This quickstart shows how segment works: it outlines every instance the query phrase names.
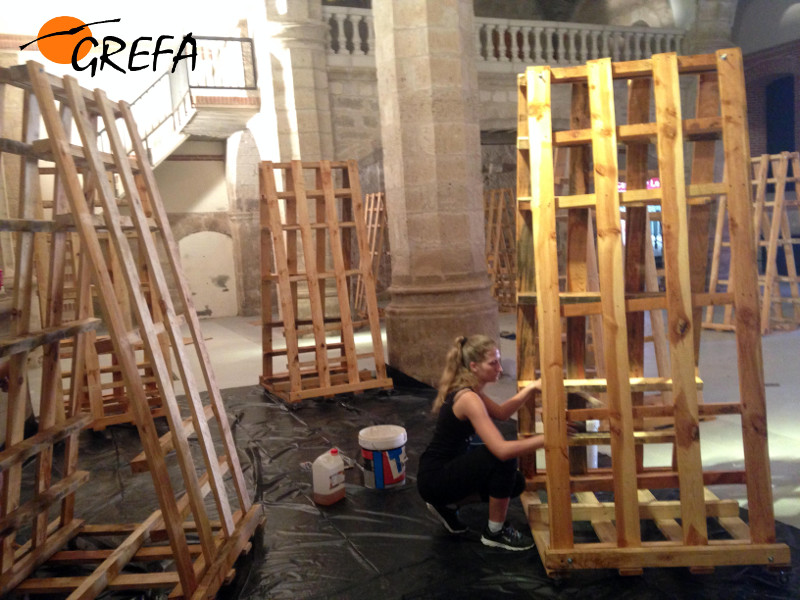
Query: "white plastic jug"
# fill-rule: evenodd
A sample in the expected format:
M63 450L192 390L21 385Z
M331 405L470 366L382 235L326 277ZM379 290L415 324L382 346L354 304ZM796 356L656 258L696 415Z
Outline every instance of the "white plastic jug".
M315 503L322 505L330 505L344 498L345 490L344 462L337 449L333 448L315 459L312 465L313 483L313 498Z

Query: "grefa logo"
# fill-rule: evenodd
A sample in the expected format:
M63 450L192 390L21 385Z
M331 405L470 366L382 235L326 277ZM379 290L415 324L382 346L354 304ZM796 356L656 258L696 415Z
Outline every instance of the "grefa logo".
M146 42L151 42L154 38L145 36L137 38L131 45L125 58L126 42L117 36L105 35L100 42L92 33L90 26L121 22L120 18L85 23L76 17L60 16L48 20L41 28L36 39L20 46L20 50L38 41L38 49L46 59L59 64L71 64L76 71L89 71L91 76L107 67L122 73L139 71L149 67L151 56L153 72L157 70L159 56L172 54L172 72L182 60L191 59L191 70L194 70L197 56L196 42L191 33L184 35L176 54L172 49L161 47L166 42L175 38L170 35L162 35L157 38L152 53L143 47ZM101 54L81 63L94 47L101 47Z

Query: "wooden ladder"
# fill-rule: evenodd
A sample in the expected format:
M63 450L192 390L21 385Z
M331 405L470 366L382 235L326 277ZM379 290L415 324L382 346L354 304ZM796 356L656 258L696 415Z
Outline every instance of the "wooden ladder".
M373 273L373 262L367 241L364 213L356 161L308 163L293 161L289 163L263 162L260 167L261 205L262 299L262 325L263 369L260 384L268 391L290 403L310 398L392 387L392 380L387 377ZM360 278L366 301L366 319L355 320L351 308L352 291ZM369 327L368 350L357 351L355 332L360 327ZM359 367L359 360L374 363L374 374ZM337 303L328 302L325 296L329 287L335 290ZM275 311L273 296L279 303Z
M680 57L674 53L658 54L647 60L613 63L608 59L594 60L579 68L529 67L519 81L517 237L518 241L518 386L541 375L546 469L530 461L523 465L529 490L546 490L546 505L537 491L525 493L523 500L543 565L550 575L588 568L616 568L623 574L640 573L647 566L686 566L698 572L729 564L789 565L789 548L776 543L767 447L761 339L757 324L742 315L758 314L757 284L747 170L746 115L741 52L728 48L711 55ZM740 402L701 404L698 371L701 310L705 305L735 304ZM741 415L745 469L721 473L704 471L700 457L700 418L720 414ZM711 206L717 196L727 197L735 282L729 293L705 290ZM670 373L647 376L644 359L644 312L666 311ZM653 291L647 279L649 233L647 206L660 205L664 234L665 292ZM600 315L605 376L584 378L585 318ZM722 481L746 485L750 512L749 525L739 519L737 502L718 500L704 485ZM572 87L570 131L553 131L550 88L558 84ZM570 449L591 444L610 445L611 470L570 464ZM571 147L570 194L555 194L553 146ZM560 290L556 226L558 210L568 210L567 288ZM585 287L590 209L595 211L599 292ZM642 444L670 444L675 448L669 465L645 468ZM607 420L609 430L567 437L566 422L591 419ZM618 123L614 105L614 83L619 80L628 83L627 123ZM697 100L691 116L683 118L680 94L682 77L697 85ZM574 408L568 403L568 392L604 393L605 404ZM646 189L648 146L656 147L660 188ZM520 414L519 435L534 435L536 407L528 406ZM715 144L722 139L727 178L715 183ZM706 518L716 516L731 539L709 540ZM644 539L640 519L652 520L667 541ZM619 142L625 151L627 190L618 192ZM576 522L590 521L593 539L576 538ZM645 424L649 418L669 419L674 427L652 431ZM669 391L669 402L649 405L644 394ZM688 181L684 168L684 141L694 144ZM678 490L678 500L659 500L659 489ZM602 501L596 493L613 491L613 502ZM624 241L619 207L626 207ZM651 121L650 98L655 100L655 121ZM566 351L560 341L566 327Z
M41 64L31 63L3 70L3 80L26 91L29 104L38 107L49 138L28 141L31 160L53 160L63 193L54 207L53 259L48 294L52 325L58 325L61 302L59 280L64 271L63 232L74 227L80 239L79 282L79 313L87 312L89 280L97 291L103 318L125 385L130 408L144 450L143 455L152 478L159 509L131 531L114 525L100 526L107 533L123 536L120 545L90 576L78 579L73 594L90 598L111 585L157 529L165 532L175 576L168 580L173 597L212 596L229 575L230 569L263 518L261 507L250 501L224 408L179 259L179 254L143 143L127 104L110 102L102 90L86 91L71 77L58 78L45 73ZM159 439L150 407L145 380L134 353L141 343L167 416L168 432ZM205 389L202 395L181 331L184 321L189 330ZM103 251L101 232L107 236L118 261L122 281L111 281L108 253ZM85 353L86 338L76 338L72 360L73 377ZM109 171L118 178L126 199L124 215L109 180ZM100 152L96 138L100 120L108 138L111 153ZM30 578L16 588L22 591L37 591L50 584ZM169 363L173 359L186 401L178 400ZM174 452L180 474L171 477L167 469L167 453ZM157 578L141 575L134 586L144 589L157 585ZM189 550L188 531L199 540L199 554ZM189 436L202 458L202 465L194 465ZM149 200L153 218L148 217L137 177ZM71 144L70 128L76 129L82 145ZM231 479L234 493L230 498L223 479L226 475ZM128 298L131 307L129 320L122 307ZM131 141L132 156L123 143L123 134ZM224 454L218 454L213 439L220 441ZM141 280L141 268L147 269L148 281ZM208 507L203 499L210 493L213 500Z

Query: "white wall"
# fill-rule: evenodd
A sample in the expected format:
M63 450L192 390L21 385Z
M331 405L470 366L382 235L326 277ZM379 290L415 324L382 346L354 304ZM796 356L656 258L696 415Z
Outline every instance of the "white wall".
M229 205L224 160L165 160L155 170L156 179L166 210L171 213L202 213L228 211ZM225 157L225 141L187 141L176 150L173 156L201 155L221 157Z

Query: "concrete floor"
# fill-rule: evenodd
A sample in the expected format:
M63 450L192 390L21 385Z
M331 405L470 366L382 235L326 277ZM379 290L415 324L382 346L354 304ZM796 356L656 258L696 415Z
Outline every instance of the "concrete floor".
M797 423L800 412L800 352L800 329L795 331L772 333L762 338L766 389L769 444L776 520L800 528L800 428ZM261 354L260 323L257 317L234 317L202 320L202 327L218 382L221 389L258 384L258 377L261 372ZM700 375L704 382L703 401L707 403L738 401L735 336L731 333L704 331L701 344ZM704 468L711 469L743 468L743 458L740 418L726 415L701 423L701 449ZM514 393L516 384L515 341L500 337L504 373L499 382L487 390L492 397L502 400ZM645 445L645 465L668 465L671 458L671 445ZM724 485L711 488L719 497L737 500L744 507L748 507L743 485ZM515 318L513 314L500 314L500 332L515 332ZM365 334L356 341L369 344L369 334ZM646 357L646 364L653 364L654 360ZM599 447L600 452L609 450Z

